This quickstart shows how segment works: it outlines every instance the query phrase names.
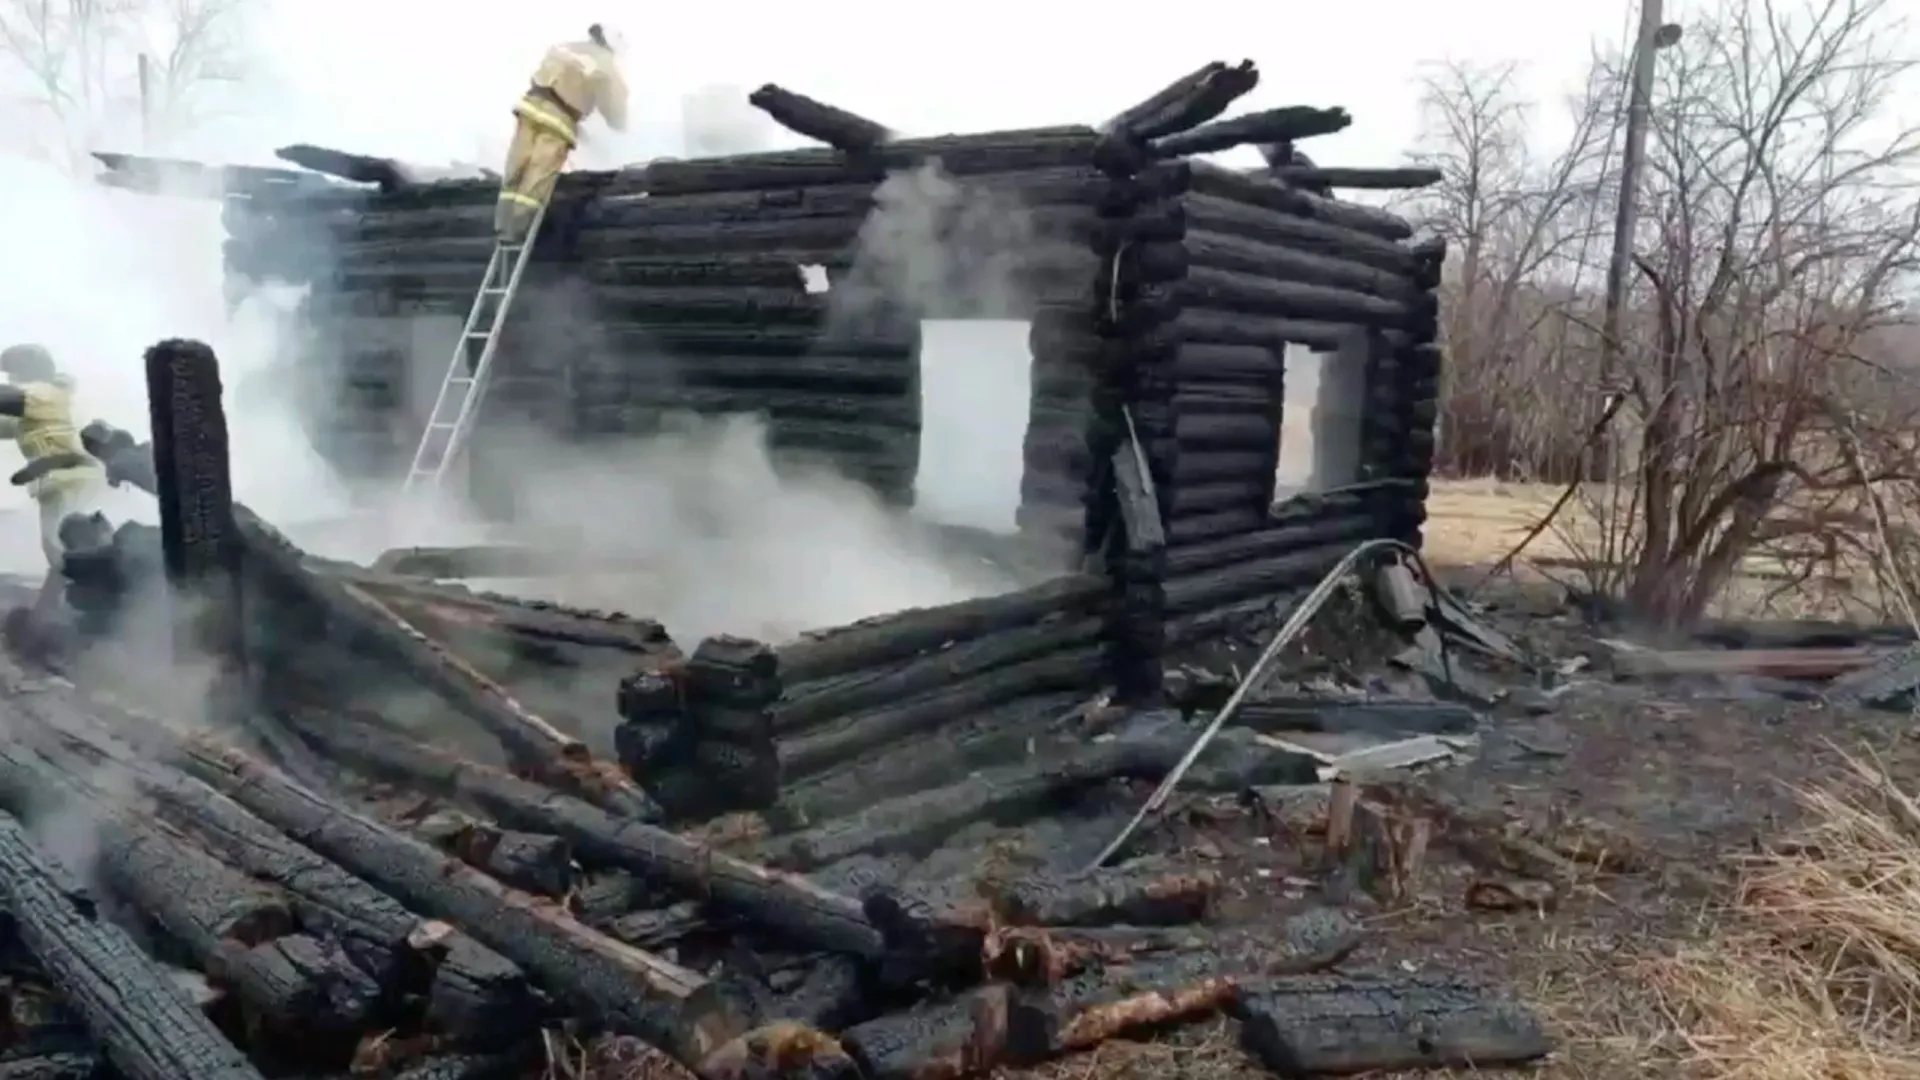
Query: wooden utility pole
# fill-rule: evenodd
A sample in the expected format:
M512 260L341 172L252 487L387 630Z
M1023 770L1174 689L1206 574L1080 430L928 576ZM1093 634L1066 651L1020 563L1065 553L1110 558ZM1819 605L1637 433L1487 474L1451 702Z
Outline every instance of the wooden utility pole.
M141 144L143 152L152 152L151 76L151 60L148 54L143 52L138 55L137 62Z
M1615 393L1621 349L1620 326L1637 222L1639 177L1644 163L1657 51L1679 40L1679 27L1663 23L1663 0L1642 0L1632 67L1612 248L1606 277L1602 332L1602 381L1604 393Z

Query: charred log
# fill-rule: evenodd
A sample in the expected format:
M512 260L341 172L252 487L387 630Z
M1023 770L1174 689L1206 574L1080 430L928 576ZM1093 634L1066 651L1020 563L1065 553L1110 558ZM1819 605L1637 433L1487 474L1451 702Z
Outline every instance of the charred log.
M451 811L438 811L413 827L414 834L513 888L554 898L567 897L573 888L574 867L570 845L560 837L506 830Z
M1147 861L1074 877L1032 876L1017 879L987 897L989 903L1007 920L1024 925L1056 926L1175 925L1202 921L1221 885L1218 875L1208 871L1179 872Z
M327 753L374 771L463 799L505 824L566 838L588 864L619 868L708 899L718 907L746 913L757 925L786 934L805 946L877 958L883 953L879 935L866 923L856 902L816 887L804 878L737 859L644 823L618 819L586 803L394 736L345 721L324 725L316 721L302 727Z
M107 1068L98 1056L86 1053L57 1053L17 1057L0 1058L0 1080L103 1080Z
M1153 143L1153 150L1160 156L1174 158L1216 153L1241 146L1299 139L1336 133L1350 126L1353 118L1345 109L1301 106L1287 106L1217 121L1160 138Z
M245 1007L249 1028L278 1036L274 1041L291 1039L310 1040L315 1049L337 1051L377 1020L387 1003L387 993L380 983L356 966L340 944L294 933L246 949L232 944L218 968L222 982L233 987Z
M1089 127L1065 127L893 141L855 159L827 150L784 151L681 162L652 162L644 167L642 184L651 196L800 187L865 181L879 183L893 170L913 168L937 158L948 175L986 174L1089 164L1098 138Z
M1293 185L1312 190L1338 187L1361 190L1415 190L1433 186L1441 182L1443 175L1439 170L1426 168L1347 168L1294 165L1269 166L1268 175Z
M1025 625L951 644L897 666L861 670L833 680L804 684L773 709L774 731L789 733L835 717L849 715L946 686L957 681L1037 658L1087 642L1097 635L1103 623L1097 618L1078 620L1059 615L1045 615Z
M778 649L780 669L788 686L841 675L857 670L912 658L917 654L998 631L1023 626L1057 611L1079 609L1105 593L1107 583L1096 577L1072 574L1011 594L931 608L909 610L809 634Z
M924 854L967 825L984 820L1014 822L1028 818L1075 793L1124 773L1131 763L1128 750L1108 744L1097 744L1068 751L1043 753L1028 762L985 769L949 786L876 802L861 811L829 820L812 828L768 841L759 850L768 861L792 868L817 867L861 854ZM1023 739L1035 739L1035 732L1021 732Z
M945 722L1028 695L1087 687L1099 679L1102 649L1096 645L1077 646L1035 659L987 671L977 676L848 718L842 723L809 734L783 747L782 763L789 776L804 776L840 764L889 743L925 734Z
M125 882L129 896L192 951L265 941L283 923L273 906L259 907L259 895L238 880L236 872L283 893L301 930L341 940L358 965L395 996L425 995L430 1025L464 1040L515 1035L531 1020L525 977L513 964L444 924L424 922L390 898L199 783L149 762L172 754L161 724L151 717L115 710L107 723L92 717L72 699L76 692L48 690L21 698L22 717L39 723L18 722L0 752L0 780L9 798L85 798L93 785L108 783L149 800L158 819L204 844L227 869L218 869L179 846L156 842L122 862L112 858L115 836L131 836L121 818L110 818L102 833L110 871L152 879ZM169 884L207 889L203 894L175 895ZM121 746L116 734L135 739L135 749ZM164 841L171 834L147 830Z
M503 886L488 877L435 854L431 848L299 788L244 755L204 738L193 738L182 747L184 768L285 832L301 836L311 848L412 905L467 927L485 942L522 965L555 993L614 1028L657 1042L686 1061L694 1061L749 1028L745 1019L731 1014L716 988L695 973L595 932L556 907Z
M260 1075L123 932L109 924L83 917L56 883L16 822L0 819L0 900L25 944L64 995L84 1017L114 1066L130 1080L259 1080Z
M380 645L391 660L400 664L497 738L516 761L559 786L580 793L615 812L639 818L658 818L659 810L641 790L616 769L594 761L584 745L523 706L501 686L423 634L366 589L308 569L299 548L245 507L235 506L235 516L250 558L262 564L286 587L291 588L325 612L330 621Z
M1220 62L1213 62L1174 82L1145 101L1123 112L1103 125L1104 130L1134 142L1148 142L1204 124L1218 116L1258 84L1259 74L1251 60L1244 60L1232 69Z
M1005 986L989 986L957 999L925 1005L854 1026L842 1033L842 1042L860 1065L863 1075L874 1080L954 1080L986 1072L1007 1058L1013 1007L1013 993Z
M844 152L866 151L891 140L892 132L880 124L805 96L788 91L774 84L765 84L748 96L748 102L788 129L809 138L824 142Z

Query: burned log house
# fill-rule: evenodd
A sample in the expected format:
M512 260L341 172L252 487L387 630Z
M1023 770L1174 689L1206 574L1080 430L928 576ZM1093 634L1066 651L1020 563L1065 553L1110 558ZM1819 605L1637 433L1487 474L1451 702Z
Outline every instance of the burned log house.
M1292 108L1216 120L1255 81L1252 67L1210 64L1104 126L916 140L769 86L754 103L835 149L680 162L565 179L488 402L572 438L637 431L667 409L764 411L780 447L825 454L884 493L902 494L916 456L916 328L903 314L837 334L825 299L800 287L796 263L847 273L877 184L934 158L959 183L1015 193L1036 222L1028 279L1033 375L1021 527L1072 540L1098 567L1013 594L884 616L771 644L718 636L684 650L650 619L472 592L434 579L486 576L474 551L401 552L372 569L314 559L229 496L217 361L197 342L163 341L147 354L154 443L94 427L89 449L160 502L157 536L128 524L69 562L83 631L111 623L148 564L203 601L176 632L225 659L221 735L181 735L80 688L31 695L0 759L0 803L19 816L75 802L96 807L107 886L151 921L168 958L214 977L214 1025L106 991L102 978L149 989L155 976L104 924L61 921L75 889L2 828L6 910L115 1067L134 1080L253 1076L224 1040L365 1076L426 1056L423 1076L517 1075L533 1031L567 1019L652 1046L601 1040L594 1055L666 1054L705 1076L952 1077L1081 1049L1120 1031L1230 1010L1250 1052L1285 1074L1528 1060L1546 1049L1533 1018L1453 980L1349 975L1274 981L1345 957L1352 930L1311 917L1271 944L1291 959L1257 968L1150 928L1204 916L1218 875L1170 868L1162 851L1083 878L1072 874L1113 824L1110 780L1164 776L1192 735L1176 717L1081 707L1104 686L1127 704L1152 704L1166 653L1312 583L1362 538L1418 540L1431 450L1439 246L1410 244L1405 222L1329 196L1329 182L1398 183L1406 176L1283 165L1284 178L1237 174L1189 158L1249 142L1285 144L1346 126L1344 111ZM347 187L291 172L225 170L229 268L237 278L306 280L317 367L377 433L326 444L343 468L404 466L403 376L421 320L460 315L485 263L493 188L485 182L406 183L392 164L293 147L285 155L373 186ZM1272 505L1287 346L1331 352L1366 391L1358 470L1336 489ZM430 747L383 710L397 685L418 687L500 743L510 772ZM1311 780L1313 762L1230 730L1188 780L1199 789ZM1034 829L1024 870L984 886L980 828ZM112 157L107 182L139 189L181 164ZM605 746L581 718L618 712ZM333 252L329 273L307 278L319 243ZM178 1050L150 1061L155 1023ZM55 938L94 959L64 965Z

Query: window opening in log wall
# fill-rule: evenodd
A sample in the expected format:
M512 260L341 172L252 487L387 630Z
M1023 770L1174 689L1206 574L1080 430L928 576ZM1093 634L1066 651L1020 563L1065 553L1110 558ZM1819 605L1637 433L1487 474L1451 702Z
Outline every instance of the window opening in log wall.
M1029 342L1029 321L1005 319L934 319L921 322L920 371L921 435L915 486L914 514L931 521L1010 534L1014 532L1024 464L1024 443L1030 410L1032 357Z
M1358 481L1360 432L1364 399L1366 337L1356 330L1338 352L1317 352L1301 345L1287 345L1284 357L1284 395L1274 492L1276 502L1297 494L1324 491Z

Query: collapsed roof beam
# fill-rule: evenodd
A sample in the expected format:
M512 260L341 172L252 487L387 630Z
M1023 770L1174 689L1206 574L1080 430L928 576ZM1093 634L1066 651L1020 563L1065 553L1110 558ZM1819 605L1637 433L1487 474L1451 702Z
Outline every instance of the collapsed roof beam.
M1267 175L1304 189L1342 188L1360 190L1419 190L1441 183L1442 175L1438 169L1412 167L1360 168L1323 167L1299 165L1282 165L1267 168Z
M1109 138L1126 142L1141 143L1191 129L1212 121L1258 84L1259 74L1252 60L1244 60L1231 69L1221 62L1212 62L1172 83L1144 101L1124 111L1102 126Z
M784 127L796 133L829 145L845 153L859 153L869 151L894 139L894 133L883 125L853 113L768 83L748 96L749 103L767 114Z
M1352 117L1345 109L1288 106L1242 115L1157 139L1152 146L1157 157L1170 158L1219 152L1246 145L1295 141L1310 137L1335 133L1351 125Z

